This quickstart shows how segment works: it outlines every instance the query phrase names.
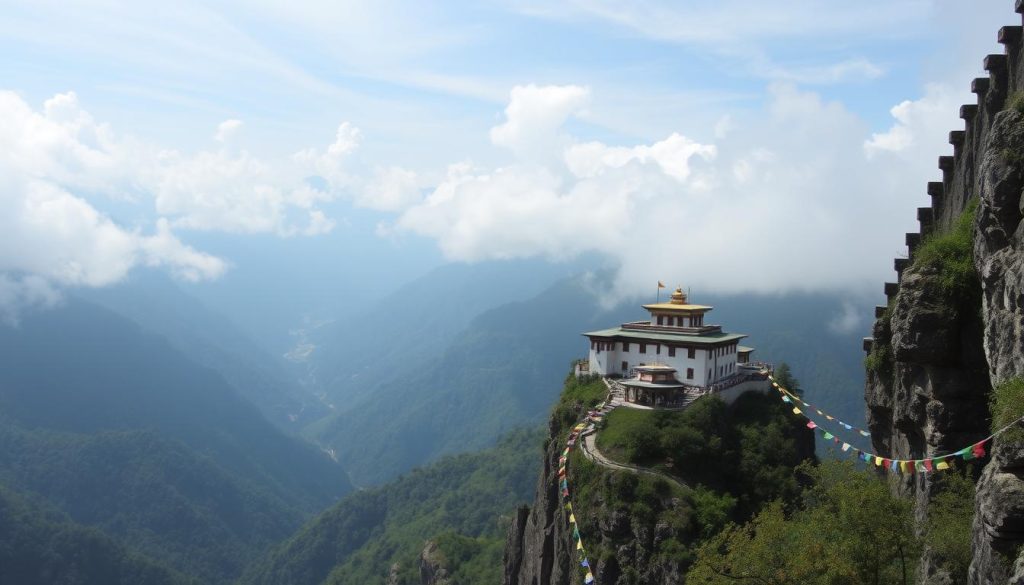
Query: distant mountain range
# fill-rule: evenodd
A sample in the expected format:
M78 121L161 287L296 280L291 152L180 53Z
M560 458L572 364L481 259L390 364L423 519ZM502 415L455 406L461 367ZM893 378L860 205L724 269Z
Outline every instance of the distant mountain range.
M59 308L24 316L18 328L0 327L0 484L37 495L64 512L75 522L98 529L122 544L209 583L233 580L244 564L320 510L352 489L344 470L323 453L274 427L217 372L194 362L163 339L123 317L86 301L74 300Z

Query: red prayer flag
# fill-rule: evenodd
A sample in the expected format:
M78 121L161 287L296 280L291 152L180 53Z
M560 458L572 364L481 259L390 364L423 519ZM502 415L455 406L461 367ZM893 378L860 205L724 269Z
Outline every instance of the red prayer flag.
M925 469L930 472L934 470L933 467L933 460L931 459L925 459L923 462Z
M889 470L891 467L892 461L889 459L884 459L883 457L883 460L882 465L884 469Z
M978 443L973 446L972 451L974 457L979 458L984 457L986 452L984 446L985 441L983 441Z

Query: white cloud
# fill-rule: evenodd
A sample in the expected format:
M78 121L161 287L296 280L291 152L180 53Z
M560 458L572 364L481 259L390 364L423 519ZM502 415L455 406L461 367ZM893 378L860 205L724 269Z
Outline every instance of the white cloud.
M323 221L312 218L318 203L334 199L330 192L314 189L304 182L300 173L289 164L275 164L258 159L245 151L235 154L222 150L216 152L204 151L193 154L166 151L159 154L146 182L153 194L156 213L168 218L176 228L237 233L274 233L285 237L301 233L323 233L319 230L309 231L309 222L315 221L323 227Z
M222 261L183 246L163 224L151 237L118 225L75 192L120 192L135 181L130 169L136 161L129 154L129 145L115 140L107 127L95 123L89 115L80 109L73 93L58 95L46 102L42 113L35 112L14 93L0 91L0 231L4 236L0 243L0 273L34 275L62 285L102 286L117 281L137 264L165 264L190 277L214 277L224 270Z
M418 175L413 171L394 166L376 168L372 178L360 189L355 198L354 203L359 206L384 211L400 211L420 202L422 198Z
M828 329L834 333L841 334L848 334L860 329L864 321L862 308L850 302L846 301L842 305L840 313L836 315L828 324Z
M565 152L565 160L571 172L578 177L585 178L597 176L608 169L620 168L632 162L643 164L652 163L657 164L663 173L684 182L690 174L689 159L695 155L705 160L712 160L717 152L713 145L702 145L675 132L667 138L650 146L642 145L631 147L610 147L599 142L589 142L571 146Z
M560 129L570 116L582 113L589 101L590 93L587 88L573 85L559 86L539 86L532 84L513 87L505 114L505 122L489 130L492 144L507 148L522 159L545 161L565 145L566 138Z
M562 160L545 164L527 155L506 166L483 170L466 164L454 165L432 193L399 216L392 229L433 237L449 259L466 261L534 256L562 259L593 251L619 261L616 295L643 294L647 283L658 279L691 284L713 292L862 289L883 279L893 252L893 243L873 236L878 233L901 233L923 193L923 177L906 169L906 161L890 155L870 158L865 154L866 124L838 103L823 101L818 95L783 84L771 86L765 111L733 119L731 131L718 137L715 144L702 144L677 132L649 145L625 147L596 142L577 143L561 128L552 127L551 120L565 120L565 102L556 102L550 115L537 112L523 121L516 136L534 137L547 147L550 135L562 135ZM537 120L542 132L529 127L529 120ZM519 147L529 153L529 140L522 140Z
M869 157L883 152L894 153L905 153L912 156L917 155L921 149L915 147L927 144L941 144L948 135L948 131L955 126L959 104L970 102L970 94L965 91L955 91L949 85L932 83L925 86L925 95L917 100L906 100L893 107L890 112L896 122L885 132L872 134L871 138L865 141L864 148Z
M217 142L226 143L238 133L243 124L241 120L235 119L229 119L220 123L217 128L214 138Z
M57 305L61 299L59 291L46 279L33 275L28 275L18 278L0 272L0 322L9 325L18 325L20 314L27 309L38 308L48 308Z
M353 180L352 175L348 168L348 161L350 156L358 147L363 138L360 130L348 122L344 122L338 126L335 136L335 140L322 152L314 148L305 149L294 154L293 159L300 167L326 180L332 188L340 189L349 187Z

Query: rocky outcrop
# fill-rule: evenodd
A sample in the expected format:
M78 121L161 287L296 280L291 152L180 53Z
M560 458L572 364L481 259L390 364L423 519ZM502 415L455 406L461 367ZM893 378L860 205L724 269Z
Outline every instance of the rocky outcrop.
M444 556L436 542L432 541L427 541L423 550L420 556L420 581L422 585L452 585L452 583Z
M567 528L568 521L567 514L560 501L557 474L560 442L558 435L561 429L552 418L549 428L549 442L544 454L543 467L537 485L533 507L519 509L509 529L504 556L504 585L570 585L575 567L569 563L574 557L574 543Z
M889 307L880 307L869 348L871 352L865 395L875 451L897 458L919 458L960 448L989 434L988 398L991 388L1008 379L1024 375L1024 229L1021 224L1021 192L1024 185L1024 115L1007 107L1008 99L1024 89L1024 52L1020 25L1000 29L998 39L1006 48L1005 55L989 55L983 63L990 75L971 84L979 102L960 108L967 129L950 133L955 155L938 159L944 180L927 185L933 204L918 211L922 233L906 235L911 259L896 259L899 282L885 285ZM1024 557L1019 554L1024 544L1024 446L997 438L977 485L973 538L973 559L968 577L971 584L1024 583ZM972 258L979 280L972 290L953 295L938 280L934 271L915 262L915 252L922 239L937 231L953 229L960 214L977 200ZM918 519L924 521L929 500L941 486L941 474L902 478L896 488L916 497ZM941 562L927 550L920 563L920 583L952 583ZM1017 12L1024 12L1024 2L1017 1Z

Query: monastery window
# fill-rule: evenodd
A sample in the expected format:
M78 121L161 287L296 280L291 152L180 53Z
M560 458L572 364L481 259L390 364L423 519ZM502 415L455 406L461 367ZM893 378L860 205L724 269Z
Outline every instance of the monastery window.
M695 355L696 353L694 348L688 348L688 353L687 357L690 359L695 359Z
M660 344L656 344L656 354L660 355L661 351L661 346Z
M663 325L664 320L664 316L660 315L658 315L657 318L657 324L659 325Z
M693 379L694 377L694 369L692 368L687 368L686 377L688 379Z
M622 351L624 352L628 352L629 350L630 343L628 342L622 342Z
M646 352L646 344L644 343L639 343L639 353L641 354L645 354Z
M674 347L669 347L668 349L668 353L669 357L675 357L676 353L676 348Z

